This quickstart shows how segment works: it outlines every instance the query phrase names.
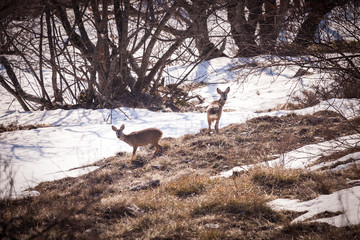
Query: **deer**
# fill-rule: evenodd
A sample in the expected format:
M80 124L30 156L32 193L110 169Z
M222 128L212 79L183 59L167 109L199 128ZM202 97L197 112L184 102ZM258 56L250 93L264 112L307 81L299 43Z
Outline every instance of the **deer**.
M220 119L222 114L222 110L225 103L227 99L227 96L230 90L230 87L226 87L228 88L224 91L222 91L218 88L217 87L217 92L220 96L220 99L216 101L214 101L207 107L206 111L207 115L208 127L208 131L209 135L211 131L211 125L213 121L216 121L215 126L215 130L217 134L219 134L219 130L218 127Z
M124 134L123 130L124 130L125 126L123 123L119 130L114 126L112 126L112 130L115 131L117 138L125 142L129 145L133 147L133 152L131 160L135 160L136 158L136 151L139 146L143 146L148 144L152 144L156 148L154 153L154 157L158 152L162 153L162 147L159 143L160 140L162 136L162 131L156 128L151 128L145 129L138 131L132 132L129 134Z

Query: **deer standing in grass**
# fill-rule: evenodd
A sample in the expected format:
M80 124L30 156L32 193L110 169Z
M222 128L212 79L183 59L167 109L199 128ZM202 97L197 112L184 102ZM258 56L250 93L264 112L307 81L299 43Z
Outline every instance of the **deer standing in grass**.
M220 119L222 114L222 110L225 103L227 99L227 94L229 93L230 89L230 87L228 87L225 91L221 91L218 87L217 89L217 93L220 95L220 99L216 101L214 101L208 106L206 110L207 114L208 126L208 132L210 135L211 129L211 125L213 121L216 121L215 126L215 130L217 134L219 134L219 130L218 127Z
M150 128L139 131L133 132L127 135L123 133L123 131L125 127L124 123L120 128L121 129L118 129L114 126L112 126L112 130L116 132L116 134L117 138L125 142L131 146L133 147L133 154L131 160L137 159L136 158L136 151L139 146L143 146L149 144L151 144L156 147L154 154L154 155L159 152L162 152L162 146L158 143L162 136L162 131L156 128Z

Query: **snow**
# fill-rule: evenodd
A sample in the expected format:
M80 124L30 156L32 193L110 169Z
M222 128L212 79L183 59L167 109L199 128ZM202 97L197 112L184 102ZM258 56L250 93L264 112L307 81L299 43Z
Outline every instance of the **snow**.
M302 212L307 211L305 213L295 219L290 223L296 223L304 221L313 217L321 213L327 212L334 213L335 216L324 218L318 218L309 222L323 222L338 227L342 227L350 225L355 225L360 223L360 217L359 213L360 203L360 186L356 186L348 189L344 189L333 193L328 195L321 195L314 199L308 201L302 202L296 199L276 199L268 204L277 210L287 210L291 211Z
M323 166L323 164L319 164L319 167L314 166L310 168L310 165L320 158L324 156L328 156L336 152L345 150L352 147L359 146L360 142L360 134L351 135L342 137L336 139L315 144L306 145L302 147L289 152L285 153L279 157L273 160L253 165L248 165L236 167L227 171L219 173L221 174L217 177L231 177L234 172L246 171L252 167L260 165L264 165L272 167L281 166L285 168L293 169L300 168L304 169L309 167L310 170L315 170ZM334 162L341 161L346 161L344 160L340 159ZM350 155L346 160L350 157L354 155Z
M352 166L352 165L360 163L360 152L356 152L344 156L334 161L320 163L310 167L310 170L314 171L320 169L330 167L331 170L334 171L338 171L346 169Z
M207 127L206 114L194 112L183 113L169 112L154 112L143 109L132 109L128 108L91 110L83 109L24 112L8 93L0 87L1 100L0 98L0 124L32 125L45 124L50 126L42 128L0 133L0 197L20 197L25 195L36 196L38 192L30 190L41 182L70 177L74 177L92 171L97 168L93 163L104 158L112 156L121 151L129 152L133 149L125 143L118 140L111 129L111 125L119 126L124 123L126 133L150 127L157 127L163 131L163 137L179 137L183 135L197 133L203 128ZM290 113L303 114L311 114L315 112L324 110L339 111L347 118L352 118L359 115L360 109L360 103L358 99L333 99L322 102L316 106L300 110L290 111L279 110L270 112L266 111L288 101L290 93L308 89L317 77L316 73L298 78L292 78L299 68L289 67L281 70L269 67L262 71L253 71L241 70L229 71L234 65L245 59L238 59L218 58L203 63L195 67L194 71L186 77L190 80L207 83L192 93L201 95L205 100L203 107L219 97L215 88L225 89L229 86L231 88L220 123L220 128L233 123L242 123L251 118L267 115L272 116L283 116ZM303 203L293 200L277 200L272 202L273 206L280 203L279 208L291 207L309 212L295 220L300 221L305 220L319 212L328 211L342 211L349 224L356 224L360 222L357 217L360 188L347 189ZM270 162L264 163L273 166L280 164L290 168L303 168L317 160L320 155L328 155L335 151L343 150L347 146L354 146L359 143L359 135L351 135L335 140L309 145L287 153ZM176 76L185 76L185 72L192 67L174 67L167 70L166 83L172 83L176 81ZM318 220L325 221L336 226L346 224L341 216ZM243 166L221 174L221 176L230 176L236 170L246 170L253 166ZM246 73L246 81L242 77ZM351 200L357 204L351 205ZM130 118L126 117L123 112Z

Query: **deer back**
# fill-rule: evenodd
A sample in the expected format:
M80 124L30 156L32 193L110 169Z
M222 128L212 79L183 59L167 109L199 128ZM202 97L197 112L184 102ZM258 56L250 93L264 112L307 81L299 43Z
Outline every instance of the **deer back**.
M141 146L149 144L157 144L160 139L161 139L162 135L162 131L158 129L154 128L148 128L150 129L146 129L139 131L133 132L127 135L125 135L124 140L126 142L130 145L133 146Z

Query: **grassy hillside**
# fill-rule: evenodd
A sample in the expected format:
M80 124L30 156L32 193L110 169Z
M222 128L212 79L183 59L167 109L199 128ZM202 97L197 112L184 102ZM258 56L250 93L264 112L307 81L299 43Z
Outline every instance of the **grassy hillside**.
M319 112L314 115L277 117L263 117L250 120L243 124L234 124L221 129L221 135L208 135L203 131L194 135L186 135L180 138L166 138L161 141L164 151L162 155L153 157L153 148L141 148L135 161L130 161L131 155L127 153L120 153L116 156L97 162L98 170L80 177L42 183L34 189L40 192L40 196L22 199L1 201L0 239L360 239L360 226L337 228L325 224L305 223L290 225L290 221L300 213L288 212L276 212L266 205L268 201L278 198L294 198L304 200L312 199L322 194L327 194L350 186L345 179L360 179L360 165L336 173L328 171L289 170L282 168L257 167L229 178L212 178L221 172L236 166L257 163L273 159L274 157L305 145L320 142L355 133L353 126L360 126L360 118L348 122L333 112ZM353 148L344 152L340 152L318 160L325 161L360 150L360 148ZM151 187L145 187L151 181ZM323 213L330 215L335 213Z

